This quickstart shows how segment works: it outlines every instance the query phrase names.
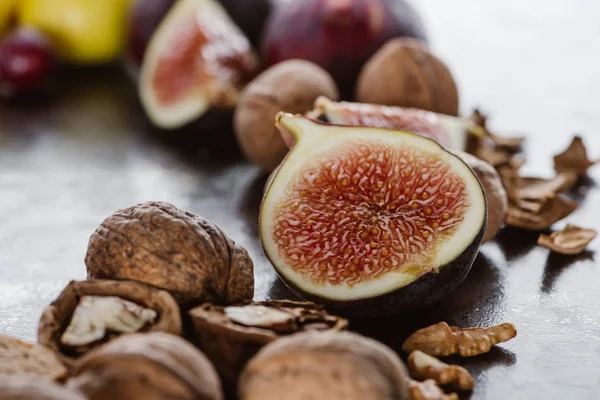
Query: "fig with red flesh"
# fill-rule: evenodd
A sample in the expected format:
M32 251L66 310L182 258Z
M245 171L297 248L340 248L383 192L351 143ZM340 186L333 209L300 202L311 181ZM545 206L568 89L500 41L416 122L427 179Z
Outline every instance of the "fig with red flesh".
M216 0L178 0L169 11L153 35L147 47L140 73L139 90L142 103L151 121L160 128L171 129L181 127L202 117L211 109L231 109L235 106L241 89L254 75L258 66L258 62L249 42Z
M451 116L413 108L348 102L335 102L325 97L321 97L316 100L314 108L307 116L326 122L339 125L360 126L365 126L409 131L432 139L448 149L463 151L467 149L470 135L475 125L470 119Z
M487 205L482 187L474 173L460 158L447 151L433 140L407 132L365 127L347 127L323 124L304 117L279 113L277 123L284 139L293 146L275 176L263 200L260 216L260 236L265 253L288 286L302 297L335 307L347 316L364 317L389 314L409 310L435 302L459 285L467 275L478 252L487 224Z
M345 98L351 97L360 69L379 48L394 37L410 37L426 40L426 34L420 17L409 3L404 0L305 0L287 2L273 9L265 27L261 48L262 60L269 66L285 60L298 58L311 61L327 70L335 79Z

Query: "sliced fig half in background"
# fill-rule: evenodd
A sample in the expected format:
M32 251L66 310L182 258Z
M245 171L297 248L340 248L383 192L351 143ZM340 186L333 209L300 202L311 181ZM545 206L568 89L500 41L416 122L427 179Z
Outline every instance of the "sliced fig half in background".
M314 109L306 115L324 122L340 125L359 126L365 126L409 131L432 139L448 149L466 151L468 146L474 124L471 120L417 109L361 103L345 102L335 102L321 96L315 102Z
M156 126L166 129L175 129L195 120L211 109L230 109L235 106L241 89L254 75L258 67L258 62L249 42L216 0L178 0L161 23L148 44L140 73L139 90L142 103L150 119Z
M467 275L476 256L487 225L486 202L482 187L471 169L458 157L447 151L434 141L408 132L364 127L348 127L324 124L305 117L279 113L277 123L286 142L294 144L268 189L262 203L260 217L260 234L264 251L283 280L302 297L335 307L347 316L366 317L405 311L434 302L458 286Z

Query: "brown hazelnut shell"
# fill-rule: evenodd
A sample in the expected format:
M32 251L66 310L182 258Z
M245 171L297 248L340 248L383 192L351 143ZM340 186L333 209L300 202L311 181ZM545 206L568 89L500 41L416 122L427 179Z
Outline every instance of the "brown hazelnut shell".
M4 377L0 378L0 400L86 400L83 396L78 393L70 391L54 383L41 379L37 379L33 376L29 375L20 375L16 376Z
M216 371L206 356L189 343L180 337L160 332L147 333L122 336L86 354L77 362L73 371L73 376L67 383L67 387L77 390L87 395L93 394L92 400L107 398L114 400L126 399L130 400L161 399L165 398L160 393L176 393L186 399L223 400L222 388ZM118 386L122 390L115 390Z
M457 116L459 109L459 101L458 90L451 72L447 66L427 48L426 43L415 39L405 38L397 38L389 41L364 65L359 76L356 88L356 99L360 102L405 107L412 107L445 114Z
M193 335L194 341L198 346L213 362L217 370L226 381L235 382L240 372L249 359L257 353L264 345L290 334L276 331L269 328L245 326L232 321L224 314L224 307L210 304L206 304L190 310L188 314L193 326ZM254 305L260 305L294 313L294 310L314 314L322 322L328 321L333 324L326 331L338 331L345 330L348 325L348 320L330 315L319 305L309 302L285 300L271 300L267 301L250 303Z
M226 304L252 300L254 287L253 264L246 250L232 240L217 226L204 218L182 210L170 204L161 202L149 202L118 210L102 222L90 238L85 261L89 279L121 279L139 281L169 291L182 307L187 308L207 302Z
M128 281L91 280L89 281L71 281L60 294L58 298L54 301L44 310L40 319L38 330L38 342L60 354L65 362L72 364L76 357L65 353L60 345L60 338L70 323L76 308L82 296L115 296L153 310L157 312L158 316L156 320L146 331L166 332L176 335L181 335L182 323L179 307L171 295L167 292L138 282Z
M238 386L240 400L273 400L281 398L281 394L285 393L286 400L313 398L325 398L335 400L369 399L374 400L408 400L408 374L403 363L395 352L386 346L376 341L351 332L333 332L303 332L280 339L267 345L248 362L239 379Z

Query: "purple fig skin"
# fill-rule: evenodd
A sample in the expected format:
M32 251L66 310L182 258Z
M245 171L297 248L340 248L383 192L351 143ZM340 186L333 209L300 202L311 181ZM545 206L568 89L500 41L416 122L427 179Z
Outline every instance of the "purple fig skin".
M8 35L0 45L0 90L9 95L42 88L48 81L53 72L55 65L55 58L53 49L49 41L43 33L33 28L21 28Z
M176 0L136 0L132 6L130 13L130 22L129 26L127 51L128 57L138 69L141 66L147 46L155 30L173 5Z
M297 58L311 61L324 68L333 76L345 99L352 97L356 80L361 68L375 52L389 40L395 37L412 37L427 42L427 37L423 24L418 14L406 0L355 0L342 2L331 0L303 0L285 2L280 6L274 8L266 24L261 45L261 54L266 67L285 60Z

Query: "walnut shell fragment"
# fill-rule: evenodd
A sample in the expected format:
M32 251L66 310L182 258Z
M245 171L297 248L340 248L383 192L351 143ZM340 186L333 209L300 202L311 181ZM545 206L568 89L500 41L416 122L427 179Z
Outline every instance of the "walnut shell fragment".
M487 124L488 116L483 113L478 109L474 109L471 119L476 125L483 129L484 134L493 142L494 146L503 150L509 153L514 153L520 150L522 146L525 141L525 137L515 137L501 136L494 134L488 130Z
M568 224L563 230L554 232L549 235L541 234L538 239L538 245L545 247L556 253L567 255L576 255L582 253L590 242L597 236L596 230L583 228L574 225Z
M472 390L474 386L474 382L473 378L465 368L457 365L450 365L443 362L432 356L417 350L412 352L408 358L408 367L411 377L420 380L433 379L439 385L451 385L459 389L466 390Z
M555 223L569 215L578 208L578 203L572 201L561 195L553 195L553 194L540 201L542 202L539 208L532 208L530 204L526 209L513 204L509 204L509 208L506 217L505 222L510 225L529 230L543 230L548 228Z
M295 334L275 341L266 346L255 356L248 363L241 374L238 387L240 400L281 400L319 399L326 398L332 400L405 400L409 399L407 372L401 360L390 348L374 340L349 332L317 332L313 331Z
M548 179L533 177L520 177L520 180L518 190L518 196L520 199L535 200L539 200L547 197L551 195L565 192L571 189L576 183L578 178L576 174L572 172L560 172L553 179Z
M101 400L105 399L118 400L174 399L189 400L203 399L208 400L220 400L224 398L220 381L216 372L206 357L189 343L180 337L160 332L153 332L142 334L133 334L121 337L93 350L76 362L72 377L67 382L66 387L81 392L90 400Z
M56 354L49 349L41 345L22 341L14 337L6 335L0 335L0 378L12 378L18 375L26 374L30 375L31 380L42 380L59 381L66 378L68 372L67 368Z
M433 379L429 379L422 382L417 381L413 380L409 380L410 400L459 400L457 393L446 394L436 383Z
M81 394L68 390L59 385L45 380L35 379L30 375L25 374L23 375L4 377L0 377L0 400L86 400Z
M233 241L219 228L208 220L177 208L171 204L159 202L148 202L117 211L103 221L90 238L85 260L89 279L121 279L139 281L169 291L181 306L186 308L206 302L225 304L252 300L254 286L253 263L245 249Z
M55 301L44 310L40 319L38 330L38 342L60 354L66 362L70 363L90 349L116 337L119 333L108 330L102 338L79 346L66 345L62 339L66 331L70 326L82 299L90 296L121 299L157 312L151 324L145 324L138 330L147 332L151 331L164 332L180 335L182 327L181 317L178 305L168 292L151 287L142 283L129 281L92 280L90 281L72 281L68 284ZM102 323L95 315L90 317L90 321L84 321L79 324L79 332L70 332L83 336L89 334L88 329L93 329ZM108 316L108 318L124 318L124 315Z
M194 327L194 340L197 345L211 360L222 377L230 382L234 382L247 361L259 351L264 345L282 337L298 332L309 330L330 331L336 331L345 330L348 325L348 320L328 314L322 307L313 303L284 300L272 300L226 307L209 304L202 305L189 311L189 315Z
M554 157L554 167L557 172L573 172L580 176L585 175L588 169L600 161L600 159L596 160L590 160L587 153L587 150L580 136L575 136L567 149L563 152L555 156Z
M477 328L461 328L450 326L445 322L440 323L418 330L409 336L403 344L403 351L409 353L418 350L433 356L448 356L454 354L458 354L463 357L469 357L487 353L495 345L499 343L508 341L516 336L517 332L513 324L507 323L491 327Z

